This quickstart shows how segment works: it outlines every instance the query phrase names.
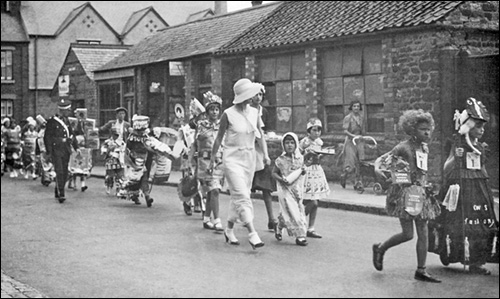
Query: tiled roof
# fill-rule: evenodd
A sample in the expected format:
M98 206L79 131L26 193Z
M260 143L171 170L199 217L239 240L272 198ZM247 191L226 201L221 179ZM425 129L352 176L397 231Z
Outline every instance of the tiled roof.
M11 14L2 12L1 15L1 38L2 42L28 42L29 40L27 35L21 22L18 18L12 16Z
M155 10L152 6L151 6L135 12L134 12L129 19L125 25L125 26L122 32L122 36L128 33L145 15L151 11L154 14L158 17L161 22L163 22L166 27L170 26L163 19Z
M113 59L127 51L131 46L104 45L82 45L72 44L72 50L75 54L80 62L86 73L89 78L93 79L93 71L107 63Z
M115 59L98 70L99 71L130 67L140 65L172 60L176 60L197 55L213 53L232 40L277 8L283 2L275 2L266 5L262 5L239 11L218 16L211 17L172 27L167 28L139 42L123 55Z
M249 31L221 49L218 53L238 52L285 45L297 44L305 42L378 31L391 28L406 27L412 27L436 22L465 1L286 1L272 14Z

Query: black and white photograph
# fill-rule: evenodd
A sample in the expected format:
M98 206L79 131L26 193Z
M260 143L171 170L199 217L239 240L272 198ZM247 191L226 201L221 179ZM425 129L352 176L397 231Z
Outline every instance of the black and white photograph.
M499 1L1 1L1 298L499 298L499 100Z

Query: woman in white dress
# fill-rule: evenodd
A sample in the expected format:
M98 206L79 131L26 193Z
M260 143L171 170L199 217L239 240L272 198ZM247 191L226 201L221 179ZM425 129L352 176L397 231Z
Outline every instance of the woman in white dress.
M253 205L250 196L252 181L256 166L256 158L255 141L257 141L263 150L265 164L270 165L267 147L262 130L262 122L257 109L248 106L252 99L260 92L262 85L244 78L237 81L233 88L235 96L232 106L224 111L221 118L219 131L213 146L209 170L213 168L219 162L216 155L224 138L222 159L225 177L227 181L231 196L227 226L224 232L226 241L233 245L240 245L234 233L234 223L241 221L249 233L249 242L253 249L264 246L253 225Z

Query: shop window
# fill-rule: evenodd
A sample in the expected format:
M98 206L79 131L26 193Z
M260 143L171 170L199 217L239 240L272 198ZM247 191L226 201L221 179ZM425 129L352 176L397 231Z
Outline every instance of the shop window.
M12 55L13 51L9 50L1 50L1 80L13 80L13 68Z
M304 53L295 53L297 54L262 58L258 61L259 71L257 80L266 86L266 93L264 97L263 105L268 109L269 115L268 123L266 124L267 130L274 130L280 132L286 132L290 131L299 132L305 132L308 115L306 108L305 54Z
M372 45L340 47L328 49L322 53L324 103L325 107L323 119L326 125L326 132L342 131L342 124L344 116L351 112L347 109L352 101L358 100L362 103L364 116L367 121L367 132L372 133L377 133L384 132L384 104L381 44L370 44Z

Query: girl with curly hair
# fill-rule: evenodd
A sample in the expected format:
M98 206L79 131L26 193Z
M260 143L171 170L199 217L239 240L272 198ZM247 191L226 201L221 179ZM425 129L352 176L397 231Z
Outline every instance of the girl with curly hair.
M439 203L425 192L424 188L427 184L427 159L429 151L427 144L430 140L431 134L434 129L434 120L431 114L419 109L405 111L399 121L399 126L411 138L398 144L390 151L379 157L375 162L375 171L378 176L387 179L381 168L382 164L390 165L392 183L388 190L386 202L386 210L390 216L398 217L402 228L402 232L394 235L382 243L374 244L372 248L373 252L373 263L378 272L382 270L384 253L390 248L413 239L413 221L415 224L418 238L416 247L417 255L417 268L414 278L421 281L438 283L441 281L426 272L426 262L428 246L428 220L433 219L440 214Z

